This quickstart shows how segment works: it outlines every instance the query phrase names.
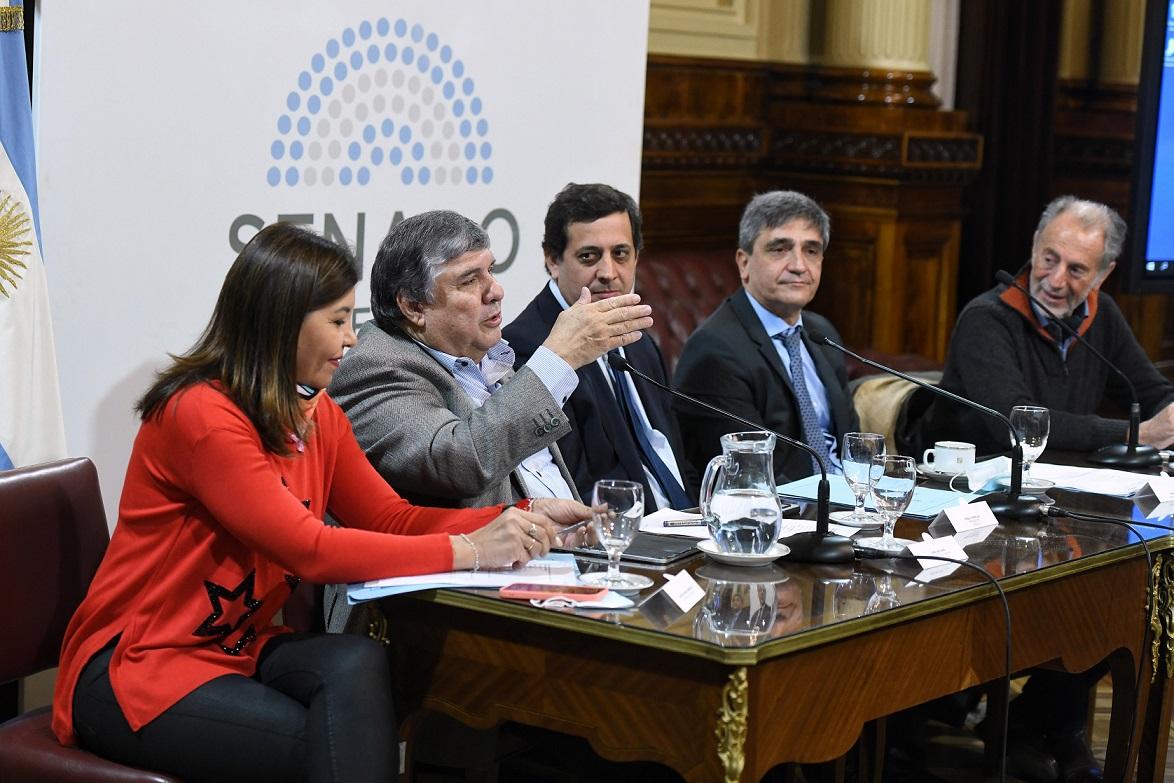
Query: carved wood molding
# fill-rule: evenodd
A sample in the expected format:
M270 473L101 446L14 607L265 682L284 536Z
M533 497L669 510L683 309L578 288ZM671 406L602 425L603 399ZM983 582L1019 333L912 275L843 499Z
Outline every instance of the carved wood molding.
M774 167L833 173L861 173L894 176L906 181L949 183L964 183L980 168L982 159L982 136L969 133L932 133L908 132L885 134L838 132L817 132L792 130L777 132L771 150Z
M703 168L724 167L734 168L755 167L761 163L765 149L764 129L760 127L645 127L643 139L643 164L646 169Z

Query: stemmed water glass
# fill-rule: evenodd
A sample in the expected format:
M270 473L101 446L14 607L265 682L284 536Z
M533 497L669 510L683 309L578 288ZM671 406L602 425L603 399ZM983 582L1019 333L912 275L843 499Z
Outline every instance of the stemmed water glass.
M911 541L904 539L894 538L893 532L896 520L907 508L912 498L916 482L916 470L915 461L911 457L895 455L878 455L874 460L878 475L872 490L875 505L884 518L883 536L858 539L858 543L862 547L895 553L902 551Z
M592 525L608 557L608 567L606 572L594 572L580 576L580 582L615 590L640 590L650 585L652 581L642 575L621 573L620 568L620 558L631 543L638 531L643 514L643 486L637 482L622 480L599 480L594 484Z
M865 612L870 614L895 608L900 606L900 601L892 587L890 574L885 573L875 580L875 591L869 598L865 607Z
M848 432L844 437L842 459L843 474L855 497L855 506L851 514L843 514L839 511L834 518L837 522L858 527L867 527L876 523L879 517L865 511L865 498L871 492L880 470L873 461L876 457L885 453L885 441L883 435L865 432Z
M1045 449L1050 430L1050 418L1049 409L1044 407L1022 405L1012 407L1010 420L1020 441L1023 454L1023 467L1022 482L1025 487L1031 485L1030 468Z

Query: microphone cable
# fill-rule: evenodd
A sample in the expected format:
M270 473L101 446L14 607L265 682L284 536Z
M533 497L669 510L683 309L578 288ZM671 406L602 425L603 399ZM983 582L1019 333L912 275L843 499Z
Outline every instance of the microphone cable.
M1007 738L1009 718L1010 686L1012 670L1011 615L1006 595L998 581L988 570L977 564L969 561L934 555L919 555L895 554L881 550L854 546L855 555L861 559L892 559L916 562L920 560L935 560L965 566L978 572L996 589L1003 606L1005 630L1004 651L1004 674L1002 678L1003 696L1003 713L1001 723L1001 750L999 762L999 783L1006 783Z

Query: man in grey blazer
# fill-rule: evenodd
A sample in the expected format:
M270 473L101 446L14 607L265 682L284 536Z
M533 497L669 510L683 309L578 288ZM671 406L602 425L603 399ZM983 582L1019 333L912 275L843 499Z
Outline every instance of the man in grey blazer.
M373 465L400 494L419 504L462 507L515 502L523 498L559 497L579 499L555 442L571 427L561 408L577 385L576 369L614 348L634 342L651 323L650 310L633 294L592 304L589 295L564 313L534 356L515 372L513 351L501 336L503 290L491 274L494 261L487 234L480 226L453 211L432 211L411 217L392 228L378 251L371 278L373 320L362 327L357 345L346 354L328 389L350 418L356 437Z

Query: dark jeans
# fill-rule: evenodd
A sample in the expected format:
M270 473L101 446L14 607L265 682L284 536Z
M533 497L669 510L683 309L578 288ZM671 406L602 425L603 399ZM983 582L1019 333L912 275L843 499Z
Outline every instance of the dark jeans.
M82 748L127 765L171 773L190 783L201 781L331 781L388 783L398 777L398 738L391 702L390 677L385 650L372 640L352 635L288 634L270 641L263 649L255 676L225 675L202 685L137 732L132 731L114 697L108 673L113 644L95 656L83 670L74 694L74 725Z

